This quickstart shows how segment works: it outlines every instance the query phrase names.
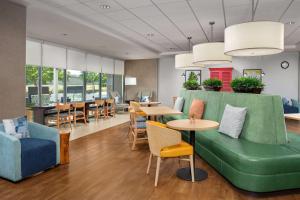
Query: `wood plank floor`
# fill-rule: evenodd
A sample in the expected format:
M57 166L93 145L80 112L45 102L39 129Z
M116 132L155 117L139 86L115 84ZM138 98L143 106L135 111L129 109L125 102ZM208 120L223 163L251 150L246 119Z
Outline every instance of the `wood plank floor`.
M164 160L161 165L160 175L158 187L154 188L155 165L151 166L150 175L146 175L146 170L149 152L147 144L140 144L137 151L131 151L129 143L127 139L127 125L122 125L113 128L75 140L71 141L71 162L69 165L59 166L36 176L15 184L0 178L0 200L44 200L52 199L63 200L108 200L112 199L121 200L149 200L179 199L204 200L251 200L255 199L294 200L300 199L300 190L296 190L272 193L259 194L247 192L238 189L233 186L201 159L197 158L197 165L206 170L209 175L208 179L202 182L191 183L179 179L174 175L179 166L177 159ZM183 163L180 165L187 165Z

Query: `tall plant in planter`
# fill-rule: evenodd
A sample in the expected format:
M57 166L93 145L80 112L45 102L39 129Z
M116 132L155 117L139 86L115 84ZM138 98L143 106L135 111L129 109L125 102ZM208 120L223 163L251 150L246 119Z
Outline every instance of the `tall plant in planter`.
M187 81L183 84L183 87L188 90L199 90L200 88L200 83L199 85L197 75L193 72L192 71L189 75L189 77Z
M216 78L212 78L205 80L203 83L203 85L206 91L220 91L222 87L223 84L222 81Z

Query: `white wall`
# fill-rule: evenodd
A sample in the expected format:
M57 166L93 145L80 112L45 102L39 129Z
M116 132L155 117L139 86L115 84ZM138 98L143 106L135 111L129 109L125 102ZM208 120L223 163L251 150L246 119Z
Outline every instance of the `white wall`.
M291 52L287 53L283 53L274 55L259 57L234 58L232 65L237 72L240 77L243 73L243 69L248 68L261 68L265 72L265 76L263 78L263 82L265 83L265 87L263 93L267 94L271 94L278 95L291 98L298 99L298 83L299 75L298 71L299 65L299 54L296 52ZM281 61L289 61L289 69L281 69Z
M298 99L299 93L298 81L299 79L299 52L286 52L279 54L274 55L259 57L237 57L233 58L232 64L223 65L219 65L216 67L233 67L234 69L233 78L243 75L243 69L247 69L251 68L256 69L261 69L265 72L265 76L263 77L263 81L266 85L263 93L268 94L273 94L287 97L291 98ZM168 105L172 105L172 96L178 96L183 83L185 78L180 75L185 71L181 70L175 69L175 60L174 56L164 56L159 59L158 94L158 100L164 104ZM209 78L209 71L207 67L202 70L202 81ZM280 65L282 61L288 61L290 65L286 70L282 69Z
M174 56L164 56L159 59L158 70L158 100L163 103L162 104L170 106L173 104L172 99L173 96L178 96L183 83L184 83L184 79L185 78L180 75L185 71L183 70L175 70L175 60Z

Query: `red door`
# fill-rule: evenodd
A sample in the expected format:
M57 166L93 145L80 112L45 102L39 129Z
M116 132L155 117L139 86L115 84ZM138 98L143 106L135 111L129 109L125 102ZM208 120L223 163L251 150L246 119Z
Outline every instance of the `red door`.
M223 82L223 86L221 90L222 91L227 91L231 92L232 90L230 84L232 80L232 72L233 68L229 67L227 68L209 68L210 72L210 78L217 78Z

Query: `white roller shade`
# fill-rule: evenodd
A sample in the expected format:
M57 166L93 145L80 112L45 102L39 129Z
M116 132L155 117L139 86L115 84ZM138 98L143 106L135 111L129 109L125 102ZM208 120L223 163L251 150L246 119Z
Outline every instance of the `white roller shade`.
M41 44L42 43L33 41L27 40L26 41L26 64L31 65L36 65L40 66L41 64Z
M73 50L68 49L67 52L67 68L71 70L86 71L86 62L85 53L79 51Z
M58 68L62 69L66 69L66 49L61 47L58 47L53 45L47 44L43 44L43 66Z
M114 67L115 65L114 74L123 75L124 75L124 61L119 60L115 60L115 64Z
M103 57L102 56L101 63L102 69L102 73L109 74L113 74L114 72L114 60L109 58Z
M101 73L101 64L100 62L101 58L102 57L91 54L87 54L87 58L86 56L87 60L86 59L87 63L87 71L92 72Z

